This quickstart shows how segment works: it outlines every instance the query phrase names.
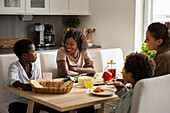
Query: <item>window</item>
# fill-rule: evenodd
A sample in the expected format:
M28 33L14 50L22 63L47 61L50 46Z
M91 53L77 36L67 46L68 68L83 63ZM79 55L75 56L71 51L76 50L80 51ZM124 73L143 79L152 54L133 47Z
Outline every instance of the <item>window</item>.
M170 0L153 0L153 5L152 3L153 7L153 17L152 21L155 22L165 22L170 21Z
M153 22L164 22L162 23L169 21L170 21L170 0L146 0L146 4L145 2L146 7L145 9L146 13L147 23L149 23L149 24Z

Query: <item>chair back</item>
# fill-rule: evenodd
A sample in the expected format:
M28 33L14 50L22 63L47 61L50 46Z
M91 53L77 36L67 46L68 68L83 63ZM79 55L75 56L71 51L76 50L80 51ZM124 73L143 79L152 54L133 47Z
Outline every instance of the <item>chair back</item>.
M56 78L57 76L57 65L56 61L57 51L51 51L49 52L44 52L40 53L41 66L42 72L42 73L45 72L52 72L53 74L53 78Z
M112 61L116 62L116 74L120 74L120 70L121 72L124 64L123 55L122 49L118 48L113 48L115 49L107 49L99 50L101 60L102 68L103 70L101 71L105 71L105 69L107 66L107 62L110 62L110 60L114 60Z
M8 101L10 94L10 92L5 90L3 90L3 86L8 84L8 69L11 63L12 63L18 60L18 59L15 54L3 54L5 55L0 55L0 93L1 91L0 96L0 112L3 113L8 113ZM41 66L39 54L37 54L37 59L35 63L36 63L40 70L41 72Z
M146 79L141 80L137 82L135 86L133 95L132 99L131 108L131 113L170 113L170 90L169 86L170 78L170 74L162 76Z

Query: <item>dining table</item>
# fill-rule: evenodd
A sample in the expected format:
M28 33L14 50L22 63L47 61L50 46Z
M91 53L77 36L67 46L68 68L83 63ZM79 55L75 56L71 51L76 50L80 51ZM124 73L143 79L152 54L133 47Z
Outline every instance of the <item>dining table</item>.
M118 100L121 99L116 95L115 94L116 88L112 85L102 85L100 86L113 91L113 94L109 95L100 95L89 92L87 92L87 88L81 86L80 88L76 82L73 86L73 87L69 93L63 94L45 94L37 93L34 91L23 91L22 89L9 86L3 86L3 89L18 95L26 98L30 100L28 102L27 113L33 113L34 106L35 102L39 103L54 109L62 112L72 110L79 108L81 108L93 105L100 104L101 106L99 110L96 111L99 113L104 113L104 103L106 102ZM98 86L94 86L94 88L90 90L92 90Z

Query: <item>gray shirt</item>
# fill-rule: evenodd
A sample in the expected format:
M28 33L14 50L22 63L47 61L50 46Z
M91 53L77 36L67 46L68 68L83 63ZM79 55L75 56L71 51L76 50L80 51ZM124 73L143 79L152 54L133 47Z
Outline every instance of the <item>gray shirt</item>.
M131 108L131 104L133 93L133 89L129 89L129 91L126 87L120 90L121 91L116 91L116 93L114 94L116 94L120 97L120 101L118 107L116 111L116 113L130 113Z
M31 71L32 75L31 78L29 79L24 69L20 63L19 61L15 61L17 62L13 62L9 67L8 72L8 85L12 86L13 83L17 81L21 82L22 83L29 83L30 79L37 79L41 79L42 77L40 71L38 67L35 63L31 63L32 67ZM10 97L9 103L16 102L27 103L28 101L28 99L22 97L12 93Z

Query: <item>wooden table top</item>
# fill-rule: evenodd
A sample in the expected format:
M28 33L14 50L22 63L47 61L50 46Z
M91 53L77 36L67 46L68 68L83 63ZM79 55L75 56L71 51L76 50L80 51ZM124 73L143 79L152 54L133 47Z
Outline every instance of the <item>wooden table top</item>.
M97 96L90 93L87 93L87 89L82 87L73 87L71 91L69 93L65 94L42 94L36 93L33 91L24 91L20 89L8 86L3 86L4 89L21 96L27 98L31 100L39 103L50 107L60 111L66 111L71 110L88 106L92 105L99 104L110 101L117 100L120 98L118 96L114 94L110 96ZM105 86L107 85L103 86L114 90L115 90L114 86Z

